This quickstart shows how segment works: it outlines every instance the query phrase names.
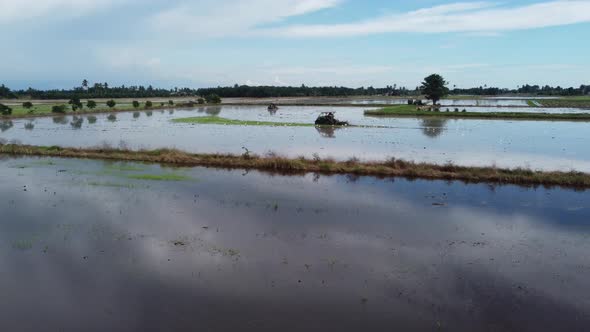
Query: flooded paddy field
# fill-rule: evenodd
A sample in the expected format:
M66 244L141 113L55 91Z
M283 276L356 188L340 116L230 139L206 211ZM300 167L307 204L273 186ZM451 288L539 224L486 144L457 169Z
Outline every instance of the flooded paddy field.
M500 113L510 113L514 112L519 113L537 113L560 114L585 114L590 113L590 109L578 108L552 107L521 107L499 106L476 106L478 107L470 106L444 106L444 105L439 108L441 112L445 112L447 109L450 113L456 110L462 111L465 110L468 112L493 113L497 112Z
M280 98L225 98L223 103L238 104L260 103L295 104L303 105L310 104L318 105L327 104L335 105L339 104L364 105L400 105L407 104L408 99L421 99L426 102L425 98L416 96L400 97L393 97L373 96L371 97L302 97ZM528 101L533 100L544 99L537 97L483 97L463 96L460 98L451 96L440 101L442 105L473 106L510 106L525 107L529 106Z
M192 168L175 169L145 164L39 158L0 159L0 252L2 300L0 304L0 331L103 331L152 330L193 331L197 325L201 330L290 331L392 331L526 331L585 330L590 320L590 257L589 192L509 186L469 185L453 182L337 176L281 176L255 172Z
M442 99L439 105L446 106L471 106L494 107L508 106L519 107L527 107L529 106L526 99ZM408 98L404 99L363 99L350 101L353 104L359 104L366 105L379 104L402 105L407 104ZM427 102L427 99L422 101ZM345 104L345 101L341 102Z
M590 122L570 122L483 120L392 118L376 118L363 116L363 109L352 107L282 107L275 113L270 113L262 106L219 106L189 110L132 112L74 117L70 116L0 121L0 139L42 146L92 147L106 144L116 147L121 145L132 148L174 148L197 153L222 153L243 154L245 149L261 155L272 152L291 157L318 155L343 160L355 157L364 160L383 160L393 157L409 160L442 164L450 162L460 165L471 166L525 167L542 170L566 170L590 171L590 151L587 147L586 138L590 128ZM335 111L338 118L356 125L370 127L340 128L243 126L173 123L174 119L198 116L218 116L230 119L311 124L320 112Z

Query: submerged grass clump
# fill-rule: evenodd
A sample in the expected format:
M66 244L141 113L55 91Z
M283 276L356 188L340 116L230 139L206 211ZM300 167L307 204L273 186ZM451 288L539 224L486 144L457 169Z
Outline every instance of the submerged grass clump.
M166 174L136 174L126 175L127 178L135 180L158 181L184 181L193 180L190 177L178 174L172 174L168 173Z
M111 171L132 172L140 172L145 170L146 169L135 165L121 164L107 164L104 168Z
M238 120L230 119L214 116L203 116L201 117L197 117L181 118L172 120L173 122L178 123L201 124L229 125L256 126L274 126L297 127L313 127L314 124L284 122L250 121L252 120Z
M255 169L272 172L303 174L307 172L330 174L342 174L365 175L384 177L400 177L451 180L458 180L468 183L476 183L485 182L503 184L515 184L527 186L559 186L580 189L590 189L590 174L581 172L535 171L528 169L503 169L495 167L468 167L449 164L443 165L406 161L393 158L383 162L366 162L351 160L341 162L317 157L312 159L302 158L288 158L275 155L270 156L217 154L193 154L173 149L143 150L136 151L112 148L68 148L52 149L45 147L10 144L0 144L0 154L19 156L32 156L93 159L157 163L178 166L194 166L217 167L233 169ZM123 174L121 176L139 180L168 181L182 181L191 179L183 175L173 173L153 174Z
M93 181L88 183L89 186L100 187L120 188L129 189L133 189L136 187L135 186L131 184L127 184L111 182L99 182Z

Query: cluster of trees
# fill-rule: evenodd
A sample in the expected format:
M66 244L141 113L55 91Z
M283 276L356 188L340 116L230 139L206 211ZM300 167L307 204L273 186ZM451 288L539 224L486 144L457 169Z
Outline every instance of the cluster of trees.
M0 98L11 99L9 98L29 97L35 99L67 99L114 98L148 98L153 97L164 98L186 96L217 96L222 98L237 97L298 97L331 96L412 96L422 93L420 87L410 89L394 85L383 88L365 87L356 88L340 87L310 87L303 85L299 87L271 86L258 86L236 85L228 87L193 89L187 88L161 89L150 86L111 87L106 83L96 83L90 86L88 81L84 80L80 86L69 90L40 90L32 89L13 91L4 85L0 85ZM582 85L577 88L571 87L567 88L546 86L530 85L526 84L515 89L511 89L483 86L472 88L459 88L455 86L448 91L452 94L483 95L523 94L529 95L552 96L563 96L586 95L590 94L590 85Z
M397 85L389 86L384 88L364 87L357 88L337 87L310 87L303 85L299 87L273 86L257 86L237 85L230 87L205 88L196 90L198 95L217 95L223 98L240 97L251 97L255 98L276 97L302 97L325 96L358 96L362 95L369 96L381 95L398 96L407 96L417 94L417 89L409 90L404 87L397 87Z
M66 99L111 98L144 98L157 97L161 98L177 96L195 96L197 93L195 89L185 88L163 89L151 87L151 85L147 87L141 86L128 86L112 87L107 83L97 83L90 85L88 81L84 80L80 86L67 90L42 90L32 89L12 91L3 85L0 88L0 98L8 98L29 97L33 99L47 100L56 99Z
M9 99L16 98L16 95L7 87L3 84L1 85L0 86L0 98Z
M0 104L0 115L11 115L12 113L12 109L9 107L3 104Z
M300 87L258 86L235 85L232 87L223 87L198 89L197 94L201 95L216 94L224 98L239 97L254 97L258 98L271 97L302 97L325 96L414 96L421 94L421 87L417 87L412 89L395 85L383 88L365 87L356 88L338 87L308 87L304 85ZM546 96L567 96L586 95L590 94L590 85L582 85L577 88L571 87L567 88L546 86L542 87L535 85L526 85L520 86L516 89L511 89L494 87L490 87L486 86L471 88L458 88L455 86L448 92L455 95L486 95L495 96L499 95L520 94Z
M509 89L485 86L481 87L464 89L454 87L451 91L452 94L477 95L495 95L518 94L530 95L549 96L571 96L590 95L590 85L582 85L577 88L571 87L565 88L559 87L561 86L554 87L547 85L543 86L526 84L518 87L515 89Z

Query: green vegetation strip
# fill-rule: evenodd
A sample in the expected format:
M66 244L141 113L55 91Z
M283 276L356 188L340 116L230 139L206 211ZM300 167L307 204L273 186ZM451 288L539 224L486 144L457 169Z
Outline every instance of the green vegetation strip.
M369 116L392 117L437 117L460 118L489 119L542 120L551 120L560 121L579 120L590 121L590 113L567 113L557 114L547 113L503 112L456 112L452 111L448 112L441 110L440 112L423 110L419 110L415 106L403 105L383 108L378 110L365 111L365 115Z
M590 109L590 97L572 97L574 98L551 99L543 99L535 100L535 102L544 107L567 108L585 108Z
M256 126L274 126L297 127L313 127L314 124L299 123L279 122L256 121L242 120L236 120L213 116L204 116L202 117L197 117L181 118L172 120L173 122L178 123L201 124L229 125Z
M7 144L0 144L0 154L16 156L33 156L130 161L166 164L180 166L196 166L215 167L235 169L256 169L264 171L287 173L299 173L314 172L328 174L345 174L366 175L388 177L400 177L451 180L458 180L469 183L485 182L503 184L514 184L526 186L558 186L579 189L590 189L590 174L579 172L547 172L524 169L502 169L494 167L472 167L456 166L451 164L443 165L410 162L394 159L382 162L361 162L355 159L340 162L329 159L288 158L273 156L262 157L249 154L239 155L211 154L192 154L172 149L144 150L136 151L121 149L99 148L84 149Z

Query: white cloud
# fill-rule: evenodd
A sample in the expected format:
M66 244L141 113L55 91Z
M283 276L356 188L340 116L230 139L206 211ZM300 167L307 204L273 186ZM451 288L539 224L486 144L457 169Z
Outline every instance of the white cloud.
M50 15L75 17L84 15L106 8L123 1L109 0L0 0L0 23L6 23L16 21L29 20Z
M195 39L202 36L213 37L219 37L246 33L250 30L262 25L281 21L289 17L301 15L336 6L343 0L227 0L223 1L205 0L198 3L186 2L158 14L150 20L157 29L177 34L191 34Z
M474 32L487 33L567 25L585 22L590 22L590 1L552 1L517 7L504 7L488 2L459 3L422 9L406 13L384 16L360 22L343 24L321 25L293 25L285 27L269 29L259 29L258 33L267 35L291 37L335 37L358 36L383 33L433 33L456 32Z

